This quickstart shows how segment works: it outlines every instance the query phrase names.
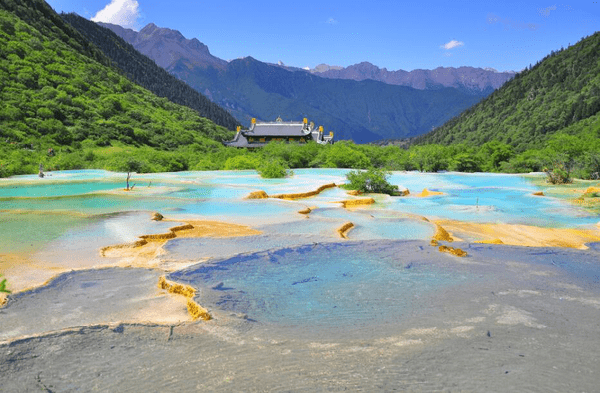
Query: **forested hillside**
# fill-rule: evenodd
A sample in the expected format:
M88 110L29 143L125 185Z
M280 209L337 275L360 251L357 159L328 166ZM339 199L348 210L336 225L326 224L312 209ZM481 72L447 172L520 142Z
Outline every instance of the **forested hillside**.
M568 48L553 52L533 67L517 74L514 78L477 105L472 107L429 134L417 139L417 143L438 143L446 145L463 142L478 145L494 140L509 144L519 153L531 148L538 148L555 133L561 130L567 130L570 135L578 134L594 122L579 123L596 115L600 110L600 33L597 33Z
M165 97L175 103L189 107L195 110L202 116L210 119L217 124L234 131L239 123L234 117L222 108L212 102L182 81L176 78L160 67L152 60L138 52L135 48L110 30L75 14L62 14L62 18L76 29L99 48L132 81L151 91L160 97Z
M56 12L43 0L0 0L0 9L10 12L15 16L24 21L36 30L41 35L51 40L56 40L65 44L84 55L89 57L101 64L109 65L109 61L100 50L79 34L68 24L64 22ZM17 46L19 45L13 37L11 46ZM10 23L4 23L4 26L10 30Z
M231 138L231 132L198 115L196 111L172 103L136 85L107 65L110 61L73 28L67 24L44 2L37 0L20 1L0 0L0 122L0 176L36 172L39 162L47 167L65 169L87 167L101 167L120 170L182 170L189 165L183 153L177 154L169 153L185 149L200 152L220 148L219 140ZM123 146L135 147L144 159L136 161L135 154L123 152ZM99 156L97 148L112 146L112 150L106 150Z

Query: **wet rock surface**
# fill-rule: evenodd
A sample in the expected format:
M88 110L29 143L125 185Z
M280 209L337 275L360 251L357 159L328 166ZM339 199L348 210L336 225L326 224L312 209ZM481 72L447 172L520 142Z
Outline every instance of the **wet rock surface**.
M468 256L460 258L440 253L426 241L370 242L369 247L378 247L397 254L401 268L410 271L422 265L431 263L475 276L468 284L444 288L420 300L419 306L396 322L369 326L358 332L340 330L326 338L308 328L290 331L256 319L251 315L215 310L211 321L173 323L164 325L124 324L94 324L84 327L75 326L37 336L18 339L0 344L0 384L7 391L29 391L42 390L74 392L82 389L103 391L194 390L230 391L399 390L437 391L450 388L465 391L593 391L598 384L597 367L600 344L596 329L600 311L600 290L597 284L599 270L598 251L517 247L497 245L458 243L453 244L468 251ZM41 325L52 320L52 310L44 315L41 299L73 309L74 290L89 280L88 274L119 272L120 281L134 281L136 276L150 275L155 289L158 275L142 269L132 269L127 272L107 269L90 273L74 273L61 281L72 286L58 289L58 282L44 289L22 294L0 312L4 321L22 310L31 313L37 305ZM104 291L97 291L101 304Z
M394 173L394 182L418 191L424 187L445 193L427 198L372 196L377 203L357 209L342 209L337 202L348 197L343 190L326 185L339 181L345 172L301 170L293 178L269 182L249 173L191 173L140 176L142 182L155 180L152 187L136 187L135 193L112 192L113 183L97 184L97 173L53 174L53 178L85 178L87 182L46 184L34 174L25 187L1 186L5 208L19 213L1 214L5 253L0 267L9 266L4 275L15 289L0 312L0 391L310 391L596 391L598 385L600 298L600 246L595 235L597 219L547 197L532 196L536 189L516 176ZM26 222L48 229L36 217L52 213L54 233L36 247L18 248L20 240L6 235ZM325 187L309 200L243 199L252 190L263 189L271 195L297 196L316 187L315 178ZM36 277L34 289L22 291L35 269L42 269L50 281ZM354 224L348 239L340 239L337 229L348 221ZM512 246L514 237L536 240L535 247ZM153 211L160 211L177 222L150 221ZM132 210L139 212L79 217L82 212L117 212ZM100 256L99 249L112 244L116 255ZM148 245L137 247L134 241L144 234ZM538 229L549 222L559 229ZM577 240L579 249L565 247ZM60 216L66 224L56 228ZM438 252L441 247L457 253Z
M165 325L118 324L77 327L0 344L0 384L7 391L32 391L43 390L72 392L84 390L112 391L187 390L235 391L394 390L438 391L446 389L464 391L594 391L598 384L597 369L600 341L595 330L600 312L600 292L589 274L587 282L565 262L588 264L588 273L598 272L597 253L592 251L539 249L459 243L460 247L469 250L469 256L458 259L449 256L439 263L490 276L479 284L444 290L426 301L421 310L392 325L369 327L377 332L370 337L340 334L324 339L308 331L292 335L244 315L219 312L212 321L178 323ZM396 246L404 255L402 263L416 265L442 255L426 243L407 242ZM0 312L10 313L10 308Z

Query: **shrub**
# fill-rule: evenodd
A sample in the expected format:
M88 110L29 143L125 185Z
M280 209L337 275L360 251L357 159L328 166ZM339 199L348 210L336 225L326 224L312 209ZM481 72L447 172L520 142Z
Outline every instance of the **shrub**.
M224 166L224 170L241 170L256 169L260 164L258 158L253 156L245 155L241 155L239 156L231 157L226 160Z
M93 162L96 158L96 156L92 150L86 150L83 155L83 159L88 162Z
M476 172L481 171L481 167L476 157L471 154L467 153L458 153L453 157L451 162L449 168L454 171L465 172Z
M104 166L108 170L119 172L133 172L140 173L151 172L153 168L150 167L149 163L145 160L141 159L137 157L131 157L125 154L116 154L109 159ZM156 171L164 170L161 168Z
M570 170L567 165L561 162L558 162L553 165L553 168L549 169L550 168L544 168L544 172L546 173L547 177L547 181L552 184L565 184L573 182L570 175Z
M430 145L416 146L411 149L409 153L410 159L418 170L422 172L436 172L442 170L446 170L448 167L448 159L449 149L443 146L434 144Z
M264 178L282 178L293 174L293 172L289 170L287 166L283 161L279 160L271 160L263 163L257 169L258 173Z
M398 187L389 183L387 179L390 173L380 168L374 168L366 171L351 171L346 176L348 181L347 188L358 190L363 192L378 193L382 193L390 195L395 195L398 191Z
M321 146L321 151L315 159L315 165L317 162L321 166L333 168L367 168L372 165L369 159L363 152L357 150L356 145L345 141L341 141L333 145Z
M11 291L7 290L6 287L6 279L2 279L0 282L0 292L9 293L11 293ZM0 276L1 278L1 274Z
M53 157L45 164L46 169L60 170L64 170L81 169L86 167L86 163L82 155L78 153L60 153Z
M192 166L192 170L198 171L213 170L217 170L221 169L219 163L207 158L199 160L195 165Z

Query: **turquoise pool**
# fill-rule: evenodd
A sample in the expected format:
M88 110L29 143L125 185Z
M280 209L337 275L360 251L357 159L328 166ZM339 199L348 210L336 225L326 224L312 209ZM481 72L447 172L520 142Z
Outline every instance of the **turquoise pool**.
M246 200L245 195L259 189L271 194L311 191L323 184L344 182L347 169L298 169L292 177L281 179L262 179L255 171L222 171L132 175L131 183L137 186L133 193L123 193L125 174L92 170L54 172L43 180L32 174L0 180L0 230L6 235L0 253L18 249L37 249L62 236L70 227L77 228L88 223L91 217L99 221L109 220L105 214L160 211L165 216L176 219L194 218L236 222L256 227L265 225L266 235L299 236L323 238L336 237L335 229L348 220L356 225L349 234L354 240L386 239L427 239L433 232L431 224L408 219L406 213L435 218L480 222L498 222L561 227L594 227L600 218L559 199L531 195L538 189L526 178L518 175L482 174L393 172L390 182L408 188L413 195L425 188L445 193L428 198L376 196L377 203L365 209L347 210L333 203L348 197L341 188L329 189L316 197L296 201L266 200ZM318 206L305 221L297 221L303 217L296 212L308 206ZM19 247L20 239L35 237L40 245ZM45 213L52 213L52 220L43 218ZM100 231L97 236L106 236Z
M401 323L406 316L414 314L427 296L447 287L463 283L471 279L468 274L427 263L414 263L396 252L395 243L352 242L340 243L315 244L242 255L210 263L203 263L169 275L171 279L190 284L199 289L198 297L204 306L224 312L240 314L252 321L279 329L308 330L314 336L328 337L359 332L363 335L375 326Z

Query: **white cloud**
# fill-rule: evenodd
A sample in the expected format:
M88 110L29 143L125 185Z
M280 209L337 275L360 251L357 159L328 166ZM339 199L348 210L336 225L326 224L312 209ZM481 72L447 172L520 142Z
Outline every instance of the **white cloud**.
M550 15L551 11L553 11L557 9L557 6L555 5L542 9L538 9L538 11L542 16L547 17Z
M454 40L452 40L447 43L441 46L441 48L448 50L458 47L465 45L463 44L465 43L460 41Z
M136 29L138 20L140 16L139 7L139 3L135 0L111 0L111 2L103 9L97 12L95 16L91 18L92 21L97 22L102 22L114 24L122 26L122 27Z
M497 15L489 13L486 19L488 24L493 25L499 23L503 24L506 31L511 29L516 30L529 30L533 31L538 29L541 25L534 23L529 23L517 21L512 20L507 18L503 19ZM549 7L546 9L549 14L553 7Z
M330 17L326 22L327 24L331 24L333 25L338 23L338 21L332 17Z

